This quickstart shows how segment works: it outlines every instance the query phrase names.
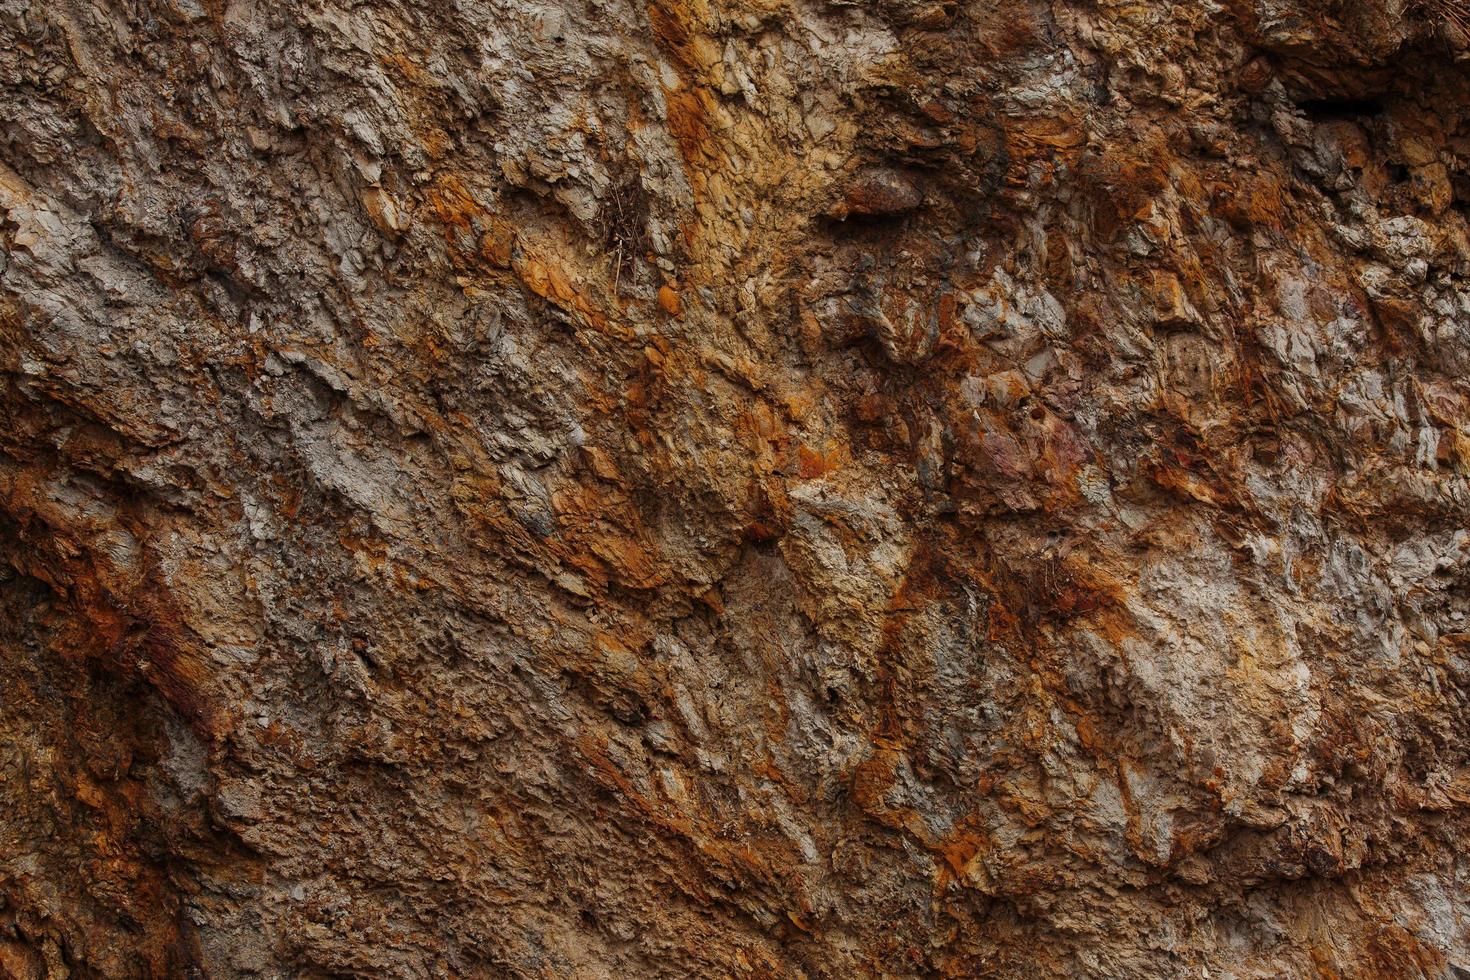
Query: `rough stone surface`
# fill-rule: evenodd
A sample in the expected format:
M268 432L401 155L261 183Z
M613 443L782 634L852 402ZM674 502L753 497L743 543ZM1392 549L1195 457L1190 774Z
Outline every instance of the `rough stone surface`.
M1470 970L1470 400L1470 75L1463 12L1452 0L962 0L49 0L0 0L0 976L15 977L1465 977Z

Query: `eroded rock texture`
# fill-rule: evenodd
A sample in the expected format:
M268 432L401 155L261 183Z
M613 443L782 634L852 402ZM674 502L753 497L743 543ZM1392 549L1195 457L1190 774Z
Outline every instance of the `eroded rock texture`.
M824 0L6 0L0 4L0 917L0 974L17 977L1458 977L1470 970L1467 485L1470 468L1470 79L1462 14L1450 0L1231 0L1227 2Z

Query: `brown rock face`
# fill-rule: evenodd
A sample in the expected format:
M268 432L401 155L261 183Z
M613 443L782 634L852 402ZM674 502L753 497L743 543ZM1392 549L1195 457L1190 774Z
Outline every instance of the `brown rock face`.
M252 0L0 0L0 876L0 977L1464 977L1470 970L1470 134L1466 17L1452 0L927 3L920 0L493 0L434 3Z
M873 169L860 173L845 189L841 199L827 211L829 216L843 221L850 216L891 216L904 214L917 210L923 202L922 192L906 175L889 169Z

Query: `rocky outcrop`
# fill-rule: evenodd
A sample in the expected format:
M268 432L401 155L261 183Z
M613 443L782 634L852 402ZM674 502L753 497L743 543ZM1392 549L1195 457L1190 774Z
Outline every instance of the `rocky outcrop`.
M1470 625L1470 238L1470 84L1465 11L1453 0L1231 0L1227 3L874 0L493 0L439 3L245 0L7 1L0 21L0 970L11 977L918 977L1454 977L1470 972Z

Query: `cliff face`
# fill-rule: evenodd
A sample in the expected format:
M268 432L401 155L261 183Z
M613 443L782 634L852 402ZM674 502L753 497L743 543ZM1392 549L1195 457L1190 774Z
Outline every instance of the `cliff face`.
M5 0L0 23L0 974L18 977L1463 976L1470 970L1470 572L1470 238L1470 87L1463 13L1451 1L951 2L916 0L489 0L437 3L245 0Z

